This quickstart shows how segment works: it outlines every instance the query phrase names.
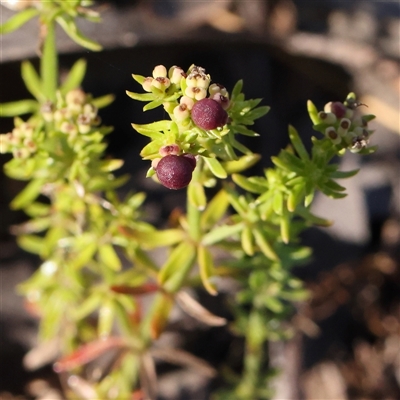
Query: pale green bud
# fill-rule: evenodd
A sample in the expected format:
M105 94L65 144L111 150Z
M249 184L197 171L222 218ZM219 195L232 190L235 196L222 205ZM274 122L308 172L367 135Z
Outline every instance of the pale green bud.
M157 65L153 70L152 75L155 79L159 77L167 77L167 71L165 66L163 65Z

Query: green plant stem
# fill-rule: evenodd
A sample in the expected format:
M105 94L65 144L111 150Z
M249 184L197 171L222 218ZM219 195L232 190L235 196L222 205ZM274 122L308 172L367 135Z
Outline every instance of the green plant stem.
M259 332L260 327L257 322L259 310L253 309L249 316L247 332L245 338L246 342L245 346L244 367L241 381L237 388L236 393L239 399L255 399L256 397L257 384L260 377L261 366L265 352L263 347L265 342L265 339L262 332Z
M42 82L42 89L46 99L55 102L56 98L57 85L58 81L58 61L56 44L55 25L54 20L46 21L43 20L40 22L46 26L46 32L43 44L43 49L40 66Z

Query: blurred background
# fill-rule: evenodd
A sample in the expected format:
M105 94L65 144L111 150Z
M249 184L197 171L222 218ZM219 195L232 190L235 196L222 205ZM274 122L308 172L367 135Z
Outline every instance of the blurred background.
M192 63L204 67L214 80L231 90L237 80L243 79L246 98L263 98L263 104L271 106L271 111L255 126L261 137L248 140L245 144L263 154L263 162L252 172L257 173L271 165L270 158L287 144L287 124L295 125L307 144L313 133L306 109L306 101L311 98L320 110L327 101L343 101L349 91L355 91L364 105L363 112L377 115L371 142L380 146L374 155L365 157L349 154L337 161L347 170L361 168L359 175L345 183L349 196L335 201L317 195L313 212L336 221L331 228L312 229L303 236L304 243L314 248L314 259L310 264L295 271L304 280L313 294L312 301L299 306L291 323L298 329L295 337L287 343L271 343L269 352L272 365L283 371L275 383L276 399L400 399L400 89L400 5L399 1L281 0L206 0L202 1L166 0L112 0L96 2L95 8L102 13L103 24L82 24L82 31L103 45L105 50L100 53L80 50L62 31L58 32L61 68L66 72L77 58L88 59L88 72L82 87L95 96L114 93L117 101L100 113L104 123L116 127L109 137L109 154L126 161L121 173L130 173L132 178L125 190L147 191L148 195L145 212L151 222L162 225L176 204L183 204L184 193L167 190L144 177L149 165L137 155L147 140L133 131L131 123L143 123L162 117L162 111L141 112L142 105L125 96L125 90L136 91L140 89L131 77L132 73L150 75L154 65L180 65L185 71ZM23 183L11 180L0 173L0 283L1 287L0 318L0 399L29 398L55 399L49 365L32 372L23 367L23 355L34 346L37 322L24 310L22 300L15 293L15 285L27 278L39 264L36 258L18 249L9 227L24 220L24 215L9 210L9 202L21 190ZM28 58L37 66L38 24L34 19L18 31L0 38L0 103L29 97L20 77L20 61ZM232 346L241 345L220 327L196 332L182 323L180 333L185 338L186 348L217 366L226 362ZM183 377L166 368L161 375L161 399L208 399L210 389L219 383L196 379L196 373ZM0 133L12 130L12 120L0 119ZM0 6L0 22L6 21L14 12ZM8 155L0 155L1 166L10 159ZM207 307L219 307L205 297ZM170 376L180 376L179 381Z

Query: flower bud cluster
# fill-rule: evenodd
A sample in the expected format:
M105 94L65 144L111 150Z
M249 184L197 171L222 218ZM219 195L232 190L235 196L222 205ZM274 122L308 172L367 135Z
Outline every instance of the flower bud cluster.
M101 121L97 113L97 108L90 102L90 98L81 89L74 89L67 93L65 97L59 95L56 104L48 102L42 104L40 111L41 116L45 123L51 124L52 130L60 132L68 135L68 141L72 141L80 134L85 135L91 132L93 128L99 125ZM32 118L27 122L19 121L11 132L0 135L0 153L12 152L15 158L27 158L37 151L38 146L44 139L43 122L36 118Z
M15 158L25 159L30 157L37 149L37 141L40 135L36 130L34 125L28 122L23 122L15 127L11 132L4 134L0 134L0 153L12 153Z
M208 97L220 104L225 111L229 106L229 94L225 87L219 84L214 83L210 85L211 80L210 75L206 73L205 69L201 67L193 65L187 74L180 74L185 77L183 96L179 99L179 104L173 108L172 113L176 122L180 123L185 126L189 125L191 122L195 122L191 119L191 110L196 103ZM174 74L176 70L183 71L178 67L171 67L175 69ZM171 68L169 74L171 77Z
M59 131L66 134L71 138L75 137L79 134L87 134L95 127L99 125L101 121L97 113L98 111L94 105L90 103L90 99L85 92L80 89L74 89L67 93L64 99L60 97L57 103L57 108L53 111L51 111L51 106L46 105L45 110L42 106L42 112L46 120L54 123L54 128Z
M333 144L338 145L343 148L347 148L352 152L358 152L367 147L370 135L374 132L368 128L368 122L374 117L370 115L358 116L355 109L364 104L357 103L354 95L352 92L343 103L338 101L327 103L324 107L324 111L318 112L318 117L320 122L315 128L325 134L325 136L331 140Z
M172 66L167 73L167 68L163 65L158 65L153 69L152 76L146 78L142 84L143 89L147 92L155 92L159 91L164 92L172 85L180 86L181 79L185 77L185 73L181 68L176 66Z

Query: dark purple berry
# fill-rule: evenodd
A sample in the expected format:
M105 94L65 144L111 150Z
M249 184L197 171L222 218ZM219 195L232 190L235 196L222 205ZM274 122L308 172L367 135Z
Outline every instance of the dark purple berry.
M159 180L161 184L170 189L175 189L173 190L181 189L187 186L190 182L192 178L192 173L195 166L195 161L193 164L193 160L186 155L182 156L174 155L167 155L161 159L156 166L156 173Z
M199 127L206 130L211 130L225 125L228 118L228 114L218 102L209 98L205 98L200 100L193 105L191 112L191 117L194 123Z

